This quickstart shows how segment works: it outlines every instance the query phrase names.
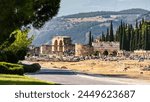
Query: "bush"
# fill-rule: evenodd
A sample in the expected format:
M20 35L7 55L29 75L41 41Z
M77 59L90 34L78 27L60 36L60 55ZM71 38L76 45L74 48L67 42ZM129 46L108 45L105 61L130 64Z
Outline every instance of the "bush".
M7 60L7 56L2 52L0 50L0 61L6 61Z
M33 63L35 64L27 65L23 64L24 72L27 73L33 73L38 71L42 68L41 67L38 63Z
M24 70L22 65L14 64L4 62L0 62L0 73L3 74L14 74L23 75L24 74Z
M67 67L66 66L62 66L61 69L67 69Z
M6 57L6 60L2 60L10 63L17 63L18 61L17 55L15 54L11 51L5 51L5 53L4 53Z

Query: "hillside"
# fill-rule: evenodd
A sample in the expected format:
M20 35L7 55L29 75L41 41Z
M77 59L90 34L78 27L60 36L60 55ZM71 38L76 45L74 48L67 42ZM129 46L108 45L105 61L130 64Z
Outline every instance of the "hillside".
M81 43L86 44L87 42L87 36L86 38L87 32L91 30L94 37L100 36L102 31L106 32L106 31L110 24L110 21L113 21L114 28L114 32L120 24L121 19L122 20L127 23L134 24L137 18L138 19L145 18L145 16L148 20L150 17L149 11L141 9L128 9L130 10L125 10L116 12L112 11L91 12L87 13L82 13L71 15L55 18L50 21L47 22L44 27L39 30L34 29L33 28L29 34L29 36L34 35L35 37L34 42L33 40L33 45L39 46L43 44L50 44L51 42L52 37L58 35L62 35L71 36L73 41L73 43Z

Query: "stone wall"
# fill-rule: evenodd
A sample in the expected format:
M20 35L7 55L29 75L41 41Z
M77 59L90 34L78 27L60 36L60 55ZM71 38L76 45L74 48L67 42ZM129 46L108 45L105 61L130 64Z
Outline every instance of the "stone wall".
M87 56L93 54L93 47L90 47L89 45L75 44L75 56Z
M119 48L120 46L119 42L93 42L92 45L94 49L94 51L98 51L101 55L102 54L106 53L104 54L108 53L108 55L116 53L115 54L121 49Z
M52 46L50 45L43 45L41 46L40 47L40 54L48 54L52 53Z

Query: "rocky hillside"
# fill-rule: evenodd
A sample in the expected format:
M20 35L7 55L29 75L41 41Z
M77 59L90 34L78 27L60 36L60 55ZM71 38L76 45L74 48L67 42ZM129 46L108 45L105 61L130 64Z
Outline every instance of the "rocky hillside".
M134 24L136 19L140 20L142 18L150 19L150 15L149 11L141 9L128 9L130 10L125 10L117 12L110 11L92 12L86 13L82 13L66 16L55 18L50 21L47 22L43 28L39 30L34 29L33 28L29 34L30 36L34 34L35 38L33 42L33 45L39 46L43 44L50 44L53 36L60 35L71 36L73 41L73 43L81 43L86 44L87 42L87 32L91 30L94 37L100 36L102 31L106 32L106 30L109 26L110 25L110 21L113 21L114 28L114 32L120 24L121 19L122 20L125 22L132 24Z

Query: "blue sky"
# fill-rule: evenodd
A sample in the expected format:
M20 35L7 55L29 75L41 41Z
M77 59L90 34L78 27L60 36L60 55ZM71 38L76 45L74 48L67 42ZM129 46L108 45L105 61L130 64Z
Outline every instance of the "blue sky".
M61 0L61 5L59 6L61 6L59 11L58 16L62 16L67 15L78 13L86 12L95 11L118 11L126 9L135 8L141 8L145 9L150 10L150 0Z

